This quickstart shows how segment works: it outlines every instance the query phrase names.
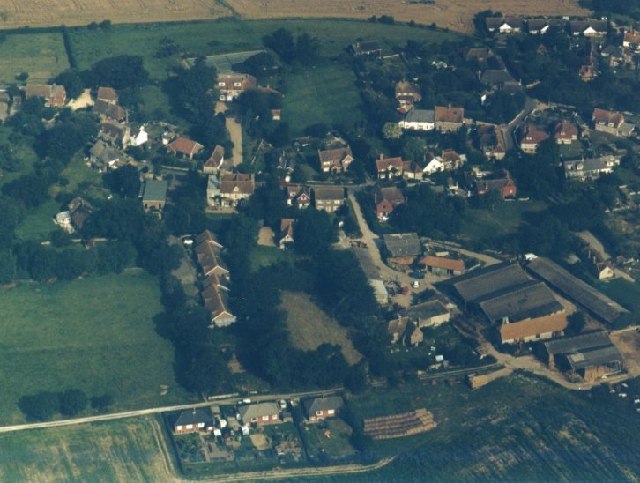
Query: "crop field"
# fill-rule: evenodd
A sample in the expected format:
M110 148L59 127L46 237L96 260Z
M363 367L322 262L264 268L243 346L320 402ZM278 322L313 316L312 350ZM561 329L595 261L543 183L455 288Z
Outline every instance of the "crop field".
M17 74L28 73L28 80L45 82L51 77L56 75L70 66L64 48L61 33L33 33L15 34L0 35L0 83L4 84L15 82Z
M184 400L186 393L175 383L173 368L173 350L171 344L157 335L154 329L153 317L161 311L157 281L151 276L139 270L131 270L122 274L91 278L45 285L27 284L0 291L0 305L3 311L0 329L3 335L0 347L0 383L3 388L0 398L0 423L16 423L25 420L17 405L19 397L45 390L56 391L71 387L83 390L90 397L108 393L114 398L114 410L147 407ZM160 388L163 384L169 386L168 396L160 396Z
M131 419L64 427L0 434L0 481L34 481L43 482L66 481L123 481L132 482L155 481L169 481L175 479L172 459L168 457L162 429L157 419L150 416Z
M307 294L287 291L283 291L281 295L282 301L282 307L287 311L287 322L292 342L296 347L302 350L313 350L323 343L328 343L340 346L346 359L350 364L354 364L362 358L361 354L354 348L345 328L339 325L337 321L330 317L315 304Z
M413 20L418 23L429 25L433 23L441 27L463 32L472 32L472 20L475 13L489 9L507 14L550 15L588 15L587 11L579 6L577 0L544 0L537 2L530 2L526 0L494 0L490 2L483 0L435 0L433 4L410 3L406 0L378 0L374 2L362 0L327 0L323 2L317 2L313 0L266 0L262 1L248 0L228 0L228 4L243 18L272 18L311 17L321 18L328 17L358 18L365 19L370 17L386 15L402 21Z

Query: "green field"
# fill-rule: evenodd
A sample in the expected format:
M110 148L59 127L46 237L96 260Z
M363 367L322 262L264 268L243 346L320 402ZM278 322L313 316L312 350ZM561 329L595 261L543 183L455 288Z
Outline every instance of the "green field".
M20 481L48 482L59 481L96 482L119 481L123 482L168 481L174 479L173 460L166 457L166 446L162 429L157 419L149 416L139 418L40 430L32 430L0 435L0 480L5 482Z
M0 329L3 335L0 347L0 383L3 389L0 398L0 421L4 423L19 422L24 419L17 406L19 397L45 390L54 391L72 387L85 391L89 397L109 392L114 397L114 409L139 408L174 402L185 397L185 392L174 381L172 345L156 334L152 318L161 311L157 281L145 272L136 269L119 274L44 285L28 284L0 291L0 303L3 313ZM169 386L169 395L160 398L160 387L163 383Z
M306 31L320 40L322 55L333 56L343 53L348 46L359 38L377 38L387 46L404 45L408 39L439 42L458 39L459 35L401 25L387 25L351 20L317 19L243 21L228 19L214 21L179 23L127 25L116 25L107 30L91 30L80 28L70 30L74 54L81 69L86 69L101 58L118 55L139 55L145 57L145 65L154 78L164 78L169 68L180 60L181 53L189 56L212 55L263 48L262 37L281 27L287 28L295 33ZM155 54L163 38L171 39L178 47L180 54L163 58L157 58Z
M16 81L16 75L26 71L29 75L28 80L32 82L45 82L51 77L55 76L69 67L68 60L64 48L61 33L12 33L3 35L0 44L0 83L11 83Z
M58 229L54 223L55 214L60 211L59 205L55 200L50 200L35 208L28 211L22 222L18 226L16 230L16 235L19 240L34 240L39 241L48 240L51 232Z

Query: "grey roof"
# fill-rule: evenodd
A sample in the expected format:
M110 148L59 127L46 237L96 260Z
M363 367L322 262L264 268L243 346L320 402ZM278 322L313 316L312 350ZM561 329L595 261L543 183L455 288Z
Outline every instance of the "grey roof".
M323 186L314 188L314 192L316 201L341 200L345 199L345 193L344 188L337 187L333 186Z
M90 148L90 154L91 158L94 162L106 164L112 161L118 160L122 158L122 153L116 149L109 146L101 140L99 140Z
M435 110L427 109L418 109L414 108L407 113L405 118L405 122L430 123L435 123Z
M186 410L181 413L175 422L175 426L196 425L199 423L205 423L206 426L213 426L213 420L212 416L210 412L202 408L195 408L192 410Z
M602 347L610 346L612 343L606 332L602 331L593 331L570 337L563 337L550 340L544 343L545 348L549 354L561 354L572 353Z
M263 402L263 403L244 405L239 408L239 413L243 422L246 423L250 422L253 419L259 419L265 416L270 416L275 414L279 414L279 408L275 403L271 402Z
M342 397L336 396L331 397L322 397L318 398L308 399L303 402L304 407L307 414L314 414L318 411L323 411L332 409L337 411L343 407L344 403Z
M483 83L489 85L496 85L506 83L504 82L514 81L513 77L509 73L506 69L488 69L481 74L480 81Z
M595 315L607 323L611 323L617 319L619 315L626 311L617 303L583 281L575 277L561 267L549 260L543 257L538 257L527 263L527 269L550 284L565 295L581 305Z
M168 186L167 181L161 180L146 180L143 187L144 191L142 197L144 202L151 201L166 201L167 192Z
M583 160L565 161L564 164L564 168L566 172L587 173L600 171L606 169L608 166L608 160L604 158L588 158Z
M576 370L594 366L603 365L615 362L620 362L623 360L621 355L615 346L611 345L609 346L568 355L567 359L572 370Z
M528 283L531 279L518 264L502 264L488 267L484 269L474 271L457 279L453 285L458 293L466 303L475 302L488 297L494 294L498 294L502 291L517 286Z
M556 300L551 291L544 283L540 282L518 288L479 303L482 310L490 321L498 321L506 317L512 322L517 322L529 319L555 314L563 310L562 305Z
M421 252L420 240L416 233L406 233L402 234L387 234L383 235L385 245L391 257L413 257L418 256Z
M419 304L414 306L410 308L406 311L406 315L411 318L426 319L432 317L449 313L446 307L439 301L435 300Z

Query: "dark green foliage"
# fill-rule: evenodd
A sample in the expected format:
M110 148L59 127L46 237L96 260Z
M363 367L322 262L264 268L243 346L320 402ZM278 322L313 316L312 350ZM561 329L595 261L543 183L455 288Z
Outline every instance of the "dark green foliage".
M49 242L50 240L52 246L56 248L60 248L66 246L68 246L71 242L71 237L68 233L61 229L56 230L52 231L49 237Z
M16 275L17 263L16 257L9 251L0 251L0 284L5 284L9 283L13 281Z
M520 237L521 248L525 251L529 251L542 256L548 256L553 258L560 259L567 255L573 246L573 239L568 227L558 219L552 215L546 215L542 220L535 224L525 224L521 230Z
M110 190L126 198L133 198L137 197L139 192L141 183L139 174L137 168L131 165L125 165L115 170L107 172L104 176L104 180Z
M46 157L56 162L61 163L63 168L68 163L73 155L97 135L99 126L97 118L93 114L87 113L73 113L70 111L63 111L60 116L58 122L50 129L45 130L40 136L35 146L37 151L42 157Z
M268 52L261 52L247 59L242 63L234 65L234 71L250 74L258 78L263 78L272 74L278 70L279 68L278 64L274 56Z
M585 327L586 321L584 314L580 311L576 311L568 317L569 324L565 331L565 335L570 336L577 335L581 333Z
M48 189L51 181L46 176L38 175L23 175L15 180L3 185L2 189L2 193L6 196L15 200L22 202L23 206L30 208L38 206L48 200Z
M74 69L69 69L59 74L54 80L55 83L60 84L64 86L68 98L73 99L77 98L83 91L85 87L83 79L81 75Z
M337 237L337 230L331 219L330 215L324 211L318 211L314 209L305 209L299 216L294 227L295 233L294 247L297 252L304 255L315 256L319 255L325 252L329 249L332 242L336 241Z
M105 413L113 403L113 397L108 394L104 394L104 395L92 397L91 400L91 407L98 412Z
M298 63L302 65L310 65L317 59L319 45L316 39L312 37L307 33L300 33L295 39L292 33L285 28L281 28L262 38L265 46L273 50L284 63L291 64Z
M87 403L87 396L83 391L76 389L66 389L60 395L60 413L65 416L74 416L86 409Z
M43 391L33 395L21 397L18 403L21 410L29 420L36 420L43 421L49 419L59 410L60 404L60 395L57 393L47 391Z
M119 56L102 59L95 63L91 70L94 85L99 86L109 86L119 90L131 87L139 87L147 82L149 76L144 66L142 57L138 56L121 55Z

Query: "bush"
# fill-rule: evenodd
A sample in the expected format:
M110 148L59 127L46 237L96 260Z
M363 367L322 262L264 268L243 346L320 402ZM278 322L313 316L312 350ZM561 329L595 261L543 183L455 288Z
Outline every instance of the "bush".
M75 416L84 410L87 405L87 396L83 391L76 389L67 389L60 394L60 407L59 409L62 414L66 416Z

